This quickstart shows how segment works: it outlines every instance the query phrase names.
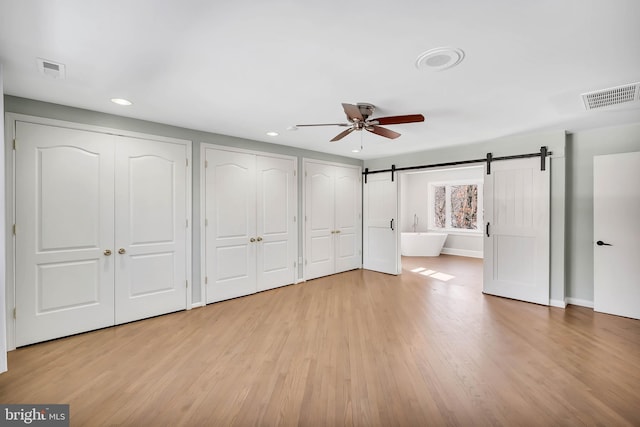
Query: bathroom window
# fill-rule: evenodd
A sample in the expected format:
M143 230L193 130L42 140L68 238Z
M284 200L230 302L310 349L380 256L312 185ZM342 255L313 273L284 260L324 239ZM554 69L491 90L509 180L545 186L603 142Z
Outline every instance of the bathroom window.
M481 228L482 220L482 184L479 182L445 182L441 183L432 183L430 187L430 198L431 226L436 229L455 231L477 231Z

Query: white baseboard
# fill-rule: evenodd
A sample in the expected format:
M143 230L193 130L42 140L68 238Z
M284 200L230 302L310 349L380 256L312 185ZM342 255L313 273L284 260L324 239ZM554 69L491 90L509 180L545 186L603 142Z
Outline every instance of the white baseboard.
M595 307L593 301L586 300L568 297L566 298L565 299L567 304L569 304L591 308Z
M550 306L562 308L566 308L567 303L563 300L556 300L552 299L548 302Z
M477 258L483 258L483 252L481 251L476 251L459 249L449 248L443 248L441 252L441 254L470 257Z
M199 302L195 303L192 303L191 307L192 309L195 308L204 307L206 304L203 302Z
M296 284L302 283L306 282L306 280L302 278L298 279L293 283Z

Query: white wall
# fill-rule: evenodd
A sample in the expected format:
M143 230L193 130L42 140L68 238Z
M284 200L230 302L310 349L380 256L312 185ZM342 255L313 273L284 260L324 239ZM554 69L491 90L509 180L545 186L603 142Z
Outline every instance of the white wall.
M482 166L461 168L443 169L407 173L401 174L401 214L400 223L401 231L406 232L413 231L414 213L418 218L418 224L415 231L423 232L427 231L431 220L428 205L428 191L430 183L435 182L462 180L484 180L484 172ZM482 233L472 234L460 232L461 233L449 233L443 249L443 253L468 256L482 257L483 247Z
M0 373L7 370L7 366L6 351L7 347L6 342L6 328L7 322L5 309L6 305L5 295L6 296L5 288L6 282L6 268L5 264L6 256L4 244L0 244ZM5 242L5 180L4 176L5 172L4 150L0 149L0 242ZM0 64L0 110L2 117L0 120L0 135L4 140L4 112L3 79L3 73L2 64Z

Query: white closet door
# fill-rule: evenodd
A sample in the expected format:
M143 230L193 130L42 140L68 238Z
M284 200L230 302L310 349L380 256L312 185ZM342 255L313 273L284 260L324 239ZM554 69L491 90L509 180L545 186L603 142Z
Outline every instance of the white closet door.
M364 196L363 201L364 208L363 217L364 228L363 249L363 267L366 269L391 274L399 274L398 227L398 193L397 180L392 181L390 173L370 174L363 189Z
M484 220L488 225L485 230L484 247L484 269L483 292L489 294L546 305L549 305L549 255L550 189L549 170L541 171L539 158L497 161L491 164L491 175L485 175L484 192Z
M256 292L256 251L257 241L256 224L255 155L229 151L207 149L204 154L207 165L205 172L205 213L206 217L205 246L205 256L207 284L207 303L238 297Z
M256 162L257 194L257 261L257 290L261 291L293 283L295 281L297 249L296 229L297 225L294 218L297 213L297 205L295 195L295 164L293 159L286 159L263 156L257 156Z
M118 324L179 310L186 309L186 211L187 207L186 194L186 149L185 145L122 137L118 137L116 148L116 226L114 258L116 262L115 299L115 319Z
M16 122L16 129L16 288L16 345L20 346L108 326L114 324L114 296L113 289L115 256L104 254L108 250L113 252L114 221L113 136L103 134L21 122Z
M593 199L594 217L594 311L640 319L640 235L640 186L640 152L633 152L598 156L594 156L594 194Z
M334 166L330 165L308 162L305 167L305 238L306 262L304 268L305 276L307 280L335 273L334 258L334 238L335 234L334 215L335 208L334 199L335 190L334 175Z
M336 273L359 268L361 264L361 244L360 231L361 205L360 201L361 197L360 184L361 173L358 169L336 166L335 171L335 233L334 237L335 249L335 265Z

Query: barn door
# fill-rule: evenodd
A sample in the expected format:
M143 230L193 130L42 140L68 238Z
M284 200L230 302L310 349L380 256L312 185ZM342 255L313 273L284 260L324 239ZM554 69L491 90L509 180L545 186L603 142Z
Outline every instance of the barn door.
M549 232L550 210L550 184L548 168L542 172L539 158L498 161L491 164L491 174L485 175L484 192L484 214L485 226L484 249L484 273L483 292L489 294L546 305L549 305Z
M392 180L392 173L380 173L367 176L367 182L363 186L363 268L370 270L396 275L400 273L398 234L398 193L397 180Z

